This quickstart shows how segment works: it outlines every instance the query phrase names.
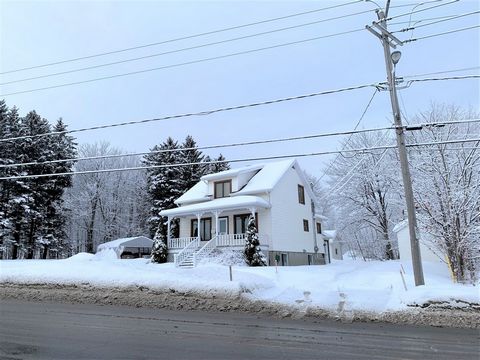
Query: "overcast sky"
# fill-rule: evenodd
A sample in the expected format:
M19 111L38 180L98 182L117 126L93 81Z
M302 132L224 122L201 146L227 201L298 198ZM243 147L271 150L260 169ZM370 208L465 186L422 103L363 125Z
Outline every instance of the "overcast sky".
M106 80L4 97L8 106L17 105L22 115L33 109L52 122L61 116L71 129L96 125L207 110L381 81L386 79L383 51L379 41L365 30L359 32L216 60ZM348 2L304 1L214 1L210 2L152 1L0 1L0 66L1 72L157 42L316 9ZM127 152L145 151L169 136L182 140L190 133L201 146L353 129L375 89L369 88L360 90L205 116L81 133L77 136L79 143L105 140ZM2 75L0 83L199 45L373 9L369 13L194 50L64 75L0 86L0 94L62 84L191 61L362 28L376 19L374 3L361 2L338 8L176 42L69 63ZM477 29L413 42L400 47L403 55L397 67L397 76L403 76L474 67L478 68L447 75L478 74L480 37ZM432 103L446 103L479 110L479 80L463 80L415 84L401 92L403 110L407 118L430 107ZM221 150L228 159L332 150L339 148L339 138L322 139ZM380 92L374 100L360 127L389 126L392 121L388 92ZM403 40L479 24L477 14L397 34ZM479 2L466 0L411 15L412 24L418 20L479 10ZM318 176L328 158L312 157L298 160L306 170ZM406 14L413 6L391 8L389 16ZM392 6L415 4L417 0L407 2L391 0ZM449 1L445 0L417 7L414 11ZM403 29L408 24L390 25L391 30ZM409 21L409 15L390 22ZM219 150L208 152L215 157Z

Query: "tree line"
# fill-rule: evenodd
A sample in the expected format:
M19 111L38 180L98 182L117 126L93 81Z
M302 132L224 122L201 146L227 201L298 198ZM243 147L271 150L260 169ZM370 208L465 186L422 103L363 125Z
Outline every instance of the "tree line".
M474 280L480 267L480 145L479 141L474 142L443 144L408 148L410 165L420 238L422 242L450 266L457 281ZM323 186L313 177L311 182L325 214L329 219L329 226L337 230L345 246L348 256L365 259L385 260L398 258L398 245L392 228L407 217L398 154L393 150L371 150L353 155L339 155L328 168L327 186ZM480 124L476 122L426 126L417 131L407 131L406 136L407 143L434 143L466 139L480 133ZM478 114L452 106L434 105L430 110L420 113L409 120L413 123L436 123L456 120L478 118ZM345 140L343 145L344 149L367 148L396 143L393 132L371 134L357 134Z
M176 206L173 201L197 182L203 175L228 169L229 165L221 154L213 159L200 151L193 137L189 136L181 143L170 137L152 148L150 153L144 157L130 156L106 142L77 145L75 138L65 133L67 129L61 118L52 125L33 110L22 118L16 107L9 109L4 101L0 101L0 139L23 137L17 140L0 141L0 177L8 177L94 170L87 174L7 180L0 181L0 258L61 258L80 252L95 252L99 244L118 238L143 235L153 237L157 231L166 235L165 219L159 217L159 211ZM94 172L108 169L138 167L144 166L158 167L145 170L109 172ZM96 159L47 163L56 160L92 157ZM34 165L9 167L8 165L34 162ZM191 164L183 166L168 167L175 164Z

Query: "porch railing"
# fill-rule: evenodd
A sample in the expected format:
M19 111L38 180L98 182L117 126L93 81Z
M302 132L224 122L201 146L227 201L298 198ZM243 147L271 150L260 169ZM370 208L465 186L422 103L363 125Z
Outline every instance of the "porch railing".
M172 238L168 240L168 244L167 245L169 249L181 249L185 248L188 244L197 239L197 237L183 237L181 238Z
M194 262L196 266L197 261L198 261L207 256L217 247L217 243L218 237L216 236L210 240L199 250L195 253L194 258Z
M175 266L179 266L183 263L189 260L191 260L195 265L195 258L194 260L195 253L197 250L200 244L200 239L198 236L197 238L189 243L186 247L177 254L174 254L174 262Z
M243 246L245 243L245 234L241 233L242 234L230 234L218 235L217 238L217 246Z

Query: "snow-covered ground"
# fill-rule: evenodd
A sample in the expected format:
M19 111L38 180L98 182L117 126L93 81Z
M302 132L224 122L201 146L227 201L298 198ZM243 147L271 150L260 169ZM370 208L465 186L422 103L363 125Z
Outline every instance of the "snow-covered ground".
M414 287L412 268L407 264L403 264L408 291L405 291L400 274L401 265L399 261L379 262L375 261L369 262L348 260L335 262L326 266L313 266L252 268L244 266L233 266L233 282L229 278L229 267L216 263L205 263L193 269L177 269L171 264L151 264L148 259L119 260L105 252L101 256L82 253L65 260L8 260L0 262L0 282L31 284L62 284L66 285L81 284L116 287L131 286L142 286L154 289L169 289L179 291L189 291L213 295L241 295L253 300L260 300L303 308L315 307L340 313L351 311L366 311L380 313L407 309L408 305L421 304L431 301L439 301L459 305L458 301L472 303L480 303L479 286L454 284L451 279L446 268L437 263L424 263L426 286Z

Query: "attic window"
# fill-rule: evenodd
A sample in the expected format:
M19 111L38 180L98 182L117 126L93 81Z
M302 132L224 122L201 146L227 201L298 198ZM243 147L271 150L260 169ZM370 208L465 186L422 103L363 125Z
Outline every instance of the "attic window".
M298 200L300 204L305 204L305 198L304 187L302 185L298 185Z
M221 198L230 196L232 184L231 180L227 180L223 181L219 181L214 183L214 198Z

